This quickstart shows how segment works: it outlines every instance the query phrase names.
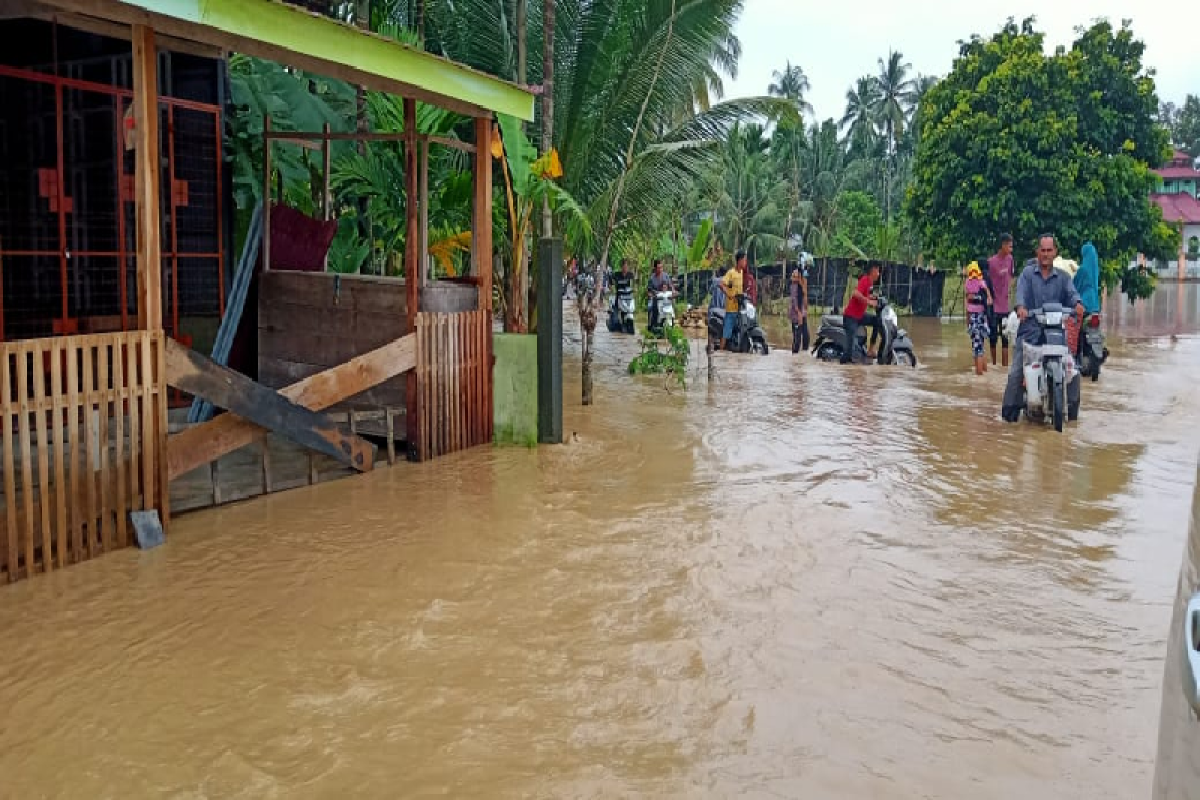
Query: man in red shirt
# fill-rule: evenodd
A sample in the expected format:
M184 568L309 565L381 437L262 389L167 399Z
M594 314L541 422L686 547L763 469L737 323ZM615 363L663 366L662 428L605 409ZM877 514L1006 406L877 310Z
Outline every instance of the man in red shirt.
M843 324L846 342L840 363L852 363L856 346L859 327L865 323L872 326L868 351L868 358L875 358L874 350L881 336L880 321L877 315L867 313L867 307L876 307L877 301L869 295L881 272L881 265L873 262L868 267L866 272L861 276L843 313Z

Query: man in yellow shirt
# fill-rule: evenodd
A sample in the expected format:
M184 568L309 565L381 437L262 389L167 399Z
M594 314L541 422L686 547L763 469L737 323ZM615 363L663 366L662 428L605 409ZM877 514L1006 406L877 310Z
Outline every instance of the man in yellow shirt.
M746 256L744 251L739 250L736 254L734 267L727 272L722 280L721 287L726 296L724 325L722 336L722 347L727 350L732 348L732 340L739 327L740 317L740 298L743 294L744 276L746 268Z

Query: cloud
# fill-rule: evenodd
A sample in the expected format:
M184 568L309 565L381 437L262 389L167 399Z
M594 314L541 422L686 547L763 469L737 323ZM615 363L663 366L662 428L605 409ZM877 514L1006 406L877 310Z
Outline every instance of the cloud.
M764 95L773 73L789 60L802 66L813 85L809 98L819 119L842 116L846 92L860 75L877 73L877 60L891 49L901 50L916 74L945 75L958 52L958 41L977 33L989 37L1011 16L1018 20L1036 15L1038 28L1046 33L1048 47L1071 44L1075 27L1105 16L1115 23L1131 18L1135 35L1147 44L1145 63L1156 70L1159 99L1181 103L1187 93L1200 93L1200 50L1182 20L1200 21L1200 12L1178 0L1143 5L1132 11L1131 4L1117 0L1058 0L1054 3L1007 2L998 11L980 4L937 0L910 4L865 0L853 4L827 3L801 3L796 0L748 0L737 29L743 48L737 79L726 82L727 97Z

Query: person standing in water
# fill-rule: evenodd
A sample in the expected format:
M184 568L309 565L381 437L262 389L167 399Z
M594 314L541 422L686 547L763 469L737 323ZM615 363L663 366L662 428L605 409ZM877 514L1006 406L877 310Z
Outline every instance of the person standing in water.
M984 280L981 268L977 262L971 262L966 269L966 282L964 287L966 296L967 326L972 348L976 375L982 375L988 370L984 353L984 341L988 338L989 328L987 312L989 305L994 305L993 297ZM1007 346L1004 354L1007 358Z
M807 326L807 294L805 285L799 269L795 269L791 274L789 315L792 327L793 336L792 353L797 354L802 349L807 350L809 345L809 338Z
M1011 312L1011 287L1015 271L1012 253L1013 239L1011 235L1005 234L1000 237L1000 244L998 252L987 260L987 272L986 277L992 296L991 312L989 321L991 362L994 367L997 363L997 340L1002 342L1002 365L1006 368L1009 364L1009 339L1002 331L1005 319Z

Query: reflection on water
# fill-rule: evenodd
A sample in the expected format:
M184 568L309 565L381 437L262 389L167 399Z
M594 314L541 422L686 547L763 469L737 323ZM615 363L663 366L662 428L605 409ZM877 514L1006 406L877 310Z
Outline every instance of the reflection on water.
M1146 310L1106 308L1113 355L1098 386L1085 385L1082 421L1067 432L997 422L1003 374L974 378L962 323L906 319L922 360L921 369L840 368L780 350L767 357L718 357L715 379L669 395L659 381L624 375L634 342L600 333L598 406L578 408L577 361L568 364L567 446L537 450L483 450L181 517L167 546L151 553L123 552L0 591L1 796L323 797L328 796L582 797L1131 798L1149 792L1163 645L1198 444L1194 383L1200 350L1198 288L1163 286Z

